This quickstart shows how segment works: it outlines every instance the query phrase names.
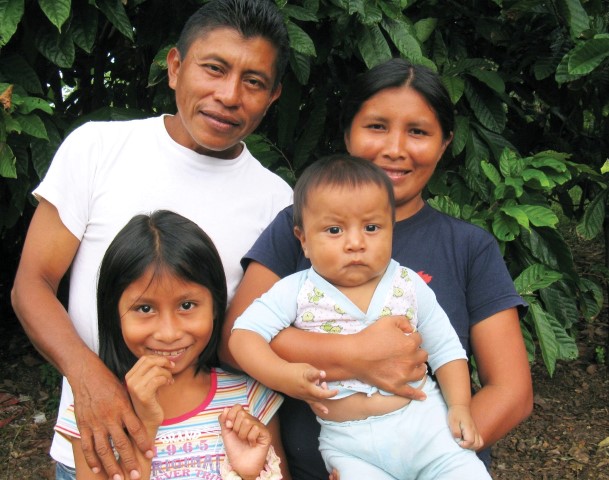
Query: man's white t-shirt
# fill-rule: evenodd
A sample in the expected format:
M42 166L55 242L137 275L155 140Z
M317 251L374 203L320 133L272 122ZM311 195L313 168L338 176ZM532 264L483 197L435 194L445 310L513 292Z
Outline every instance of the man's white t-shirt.
M134 215L164 209L176 212L194 221L210 236L221 256L227 279L229 301L243 275L240 260L280 210L292 202L292 192L287 183L261 165L244 146L241 154L235 159L225 160L199 154L176 143L168 134L162 116L148 119L119 122L93 122L85 124L69 135L60 147L43 181L34 192L35 196L44 198L56 207L62 222L81 242L71 267L69 302L68 312L80 336L92 350L98 351L96 304L96 289L98 269L105 251L116 234ZM74 466L71 444L56 433L51 450L54 459L69 466ZM63 412L73 401L72 393L65 378L59 411Z

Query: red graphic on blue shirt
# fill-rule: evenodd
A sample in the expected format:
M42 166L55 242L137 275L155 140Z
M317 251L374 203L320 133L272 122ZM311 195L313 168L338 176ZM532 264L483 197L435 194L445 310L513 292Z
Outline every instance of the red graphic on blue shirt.
M426 284L429 284L432 280L433 277L423 271L420 271L416 273L424 280Z

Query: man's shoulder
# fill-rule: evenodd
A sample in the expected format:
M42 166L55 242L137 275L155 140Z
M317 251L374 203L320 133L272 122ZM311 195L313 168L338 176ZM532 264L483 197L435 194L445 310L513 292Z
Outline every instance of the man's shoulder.
M95 120L88 121L80 125L71 132L70 136L74 137L91 136L121 136L128 135L137 130L149 130L158 126L161 121L161 117L149 117L147 118L141 118L121 120L111 120L107 121Z

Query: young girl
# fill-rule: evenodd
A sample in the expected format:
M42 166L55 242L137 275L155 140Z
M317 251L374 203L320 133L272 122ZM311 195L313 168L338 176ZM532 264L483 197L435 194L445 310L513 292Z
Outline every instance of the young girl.
M216 351L227 300L225 275L219 256L210 238L193 222L173 212L159 211L152 214L136 216L119 232L107 250L100 267L97 298L100 357L118 378L123 378L135 410L155 444L154 454L138 458L146 479L176 478L281 478L278 454L282 455L276 413L282 401L281 397L246 376L230 374L219 369ZM72 406L58 420L56 430L72 441L78 479L102 478L102 473L88 469L80 443Z

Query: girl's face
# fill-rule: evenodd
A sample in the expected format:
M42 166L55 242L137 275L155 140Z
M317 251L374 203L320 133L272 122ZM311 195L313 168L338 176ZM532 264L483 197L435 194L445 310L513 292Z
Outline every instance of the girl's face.
M350 154L372 161L386 172L393 183L396 202L396 220L402 220L413 215L423 207L422 191L432 175L451 138L444 140L442 130L436 114L421 94L406 85L380 91L363 103L360 109L353 119L350 129L345 135L345 145Z
M119 309L123 337L128 348L138 358L147 355L158 355L166 357L175 362L175 367L171 370L175 377L184 372L194 375L198 358L208 343L213 329L213 300L210 291L202 285L184 280L169 272L159 272L153 277L153 271L150 267L146 273L127 287L120 298Z

